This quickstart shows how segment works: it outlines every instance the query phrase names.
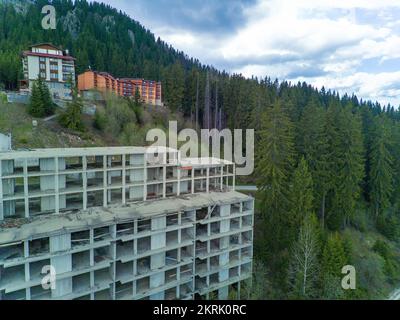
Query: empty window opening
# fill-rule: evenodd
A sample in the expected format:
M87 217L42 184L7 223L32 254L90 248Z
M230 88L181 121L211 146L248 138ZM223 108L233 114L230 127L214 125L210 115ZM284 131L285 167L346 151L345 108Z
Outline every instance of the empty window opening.
M104 176L103 172L89 172L91 173L87 173L87 187L90 188L103 188L104 182Z
M84 246L90 244L90 234L89 230L87 230L85 231L75 232L71 234L71 242L72 248L75 248L79 246Z
M195 219L195 211L184 211L186 212L182 213L182 219L181 217L182 223L193 222Z
M72 265L73 271L81 270L90 267L90 252L88 251L85 251L81 252L72 254Z
M110 199L109 198L109 203L121 203L122 201L122 189L114 189L109 191L109 195Z
M29 264L30 272L30 279L33 280L38 280L43 278L44 276L42 273L43 270L44 272L44 267L51 265L50 259L45 259L47 260L36 261L38 262L33 262Z
M49 253L49 238L40 238L42 239L38 239L29 241L29 252L30 256L35 256Z
M178 244L178 230L173 231L169 232L166 235L166 245L169 246L173 246Z
M178 195L177 194L177 188L178 184L176 183L167 183L166 186L166 196L170 197Z
M144 232L151 231L151 220L147 219L145 220L139 220L138 223L138 232Z
M120 259L125 257L129 257L133 255L134 253L134 242L132 241L127 242L119 241L118 241L116 245L116 250L117 258Z
M37 286L30 288L31 298L31 300L47 300L51 298L51 290L47 290L45 289L40 285L38 286Z
M116 279L120 281L126 281L132 278L133 276L133 262L121 263L123 262L118 261L116 264Z
M110 227L106 226L105 227L99 228L94 229L94 241L96 242L103 241L107 240L111 238L110 231Z
M144 257L146 258L142 258L137 261L137 274L139 275L143 275L149 272L150 270L151 258L149 257Z
M104 268L106 269L96 270L94 273L94 282L95 286L100 287L108 286L108 285L112 283L112 279L109 268Z
M150 278L148 277L144 277L146 278L139 279L137 282L137 294L144 294L148 291L150 290Z
M87 291L91 289L90 282L90 273L87 273L79 275L73 277L72 280L72 284L74 294L75 293L83 292Z
M133 235L134 233L134 224L132 221L131 223L119 224L117 226L117 234L118 236L129 235Z
M110 289L106 289L95 293L94 296L94 300L103 301L108 301L112 299L111 293Z
M119 282L117 282L116 285L115 289L116 299L119 300L132 299L133 293L133 284L132 282L124 284L122 284Z
M28 177L28 188L30 195L31 193L40 192L41 188L40 177ZM52 180L53 184L52 188L54 191L54 179Z
M22 242L21 243L0 245L0 261L4 261L21 258L24 256L24 246Z
M24 265L18 265L20 266L8 267L10 268L5 268L2 266L0 266L0 274L1 276L0 281L0 285L3 286L11 285L17 283L24 282L25 280L25 270Z
M181 242L185 242L188 241L193 240L194 236L194 228L192 227L190 228L182 229L181 232Z
M121 186L122 184L122 171L110 171L112 172L108 172L108 185L113 187L114 186Z
M196 211L196 219L199 220L204 220L208 215L208 208L203 208Z
M113 156L108 156L108 167L111 168L117 168L122 167L122 155L115 155Z
M174 300L178 299L177 294L177 290L176 288L172 288L165 291L165 300Z
M70 190L72 189L79 190L83 187L83 178L82 173L77 173L73 174L69 174L65 175L65 189Z
M65 158L66 171L67 170L82 170L82 157L67 157L69 158Z
M165 274L165 283L167 284L177 280L177 270L175 267L174 269L166 271Z
M169 265L173 265L178 263L178 249L174 249L166 252L166 263Z
M103 201L103 197L104 197L103 191L94 191L90 192L90 190L87 194L87 206L88 208L97 207L102 207L104 203Z
M197 224L196 227L196 236L199 237L207 236L208 234L208 225Z
M163 198L163 184L161 183L162 184L147 185L147 199L151 200Z
M180 269L180 275L181 279L184 279L192 276L193 274L193 265L191 264L183 266Z
M189 246L188 246L181 248L181 260L191 259L193 256L194 255L193 250L193 246L191 245Z
M214 252L219 250L220 248L220 239L215 239L210 241L210 248L211 252Z
M5 291L1 292L0 293L0 300L8 300L15 301L22 300L26 300L26 290L24 289L9 293L5 293Z
M230 230L232 231L239 230L240 228L240 220L239 218L237 219L231 219L230 222Z
M150 251L151 249L151 237L144 237L146 238L141 238L137 240L138 244L137 245L138 254L143 254Z
M109 247L100 247L102 248L98 248L94 249L94 260L95 264L99 264L103 262L107 261L111 259L110 251Z
M13 219L24 218L25 216L25 200L23 199L20 199L16 200L11 200L7 201L7 200L3 202L3 209L4 219Z
M178 214L174 214L167 216L167 226L174 226L178 225L178 220L179 222L178 217L179 219Z
M103 169L104 165L103 164L103 156L88 156L87 159L87 169L90 170Z
M73 194L67 194L66 197L66 210L75 211L84 209L83 208L83 194L81 193L75 193Z
M236 204L232 204L231 207L231 214L239 214L241 211L241 205L237 203Z
M238 245L239 243L239 235L235 234L236 235L231 235L229 239L230 240L229 244L230 242L230 245Z

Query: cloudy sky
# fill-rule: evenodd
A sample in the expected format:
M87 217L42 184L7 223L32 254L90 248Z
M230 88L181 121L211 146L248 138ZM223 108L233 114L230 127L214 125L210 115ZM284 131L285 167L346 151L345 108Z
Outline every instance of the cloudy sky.
M400 19L400 0L151 0L101 0L127 13L168 43L205 63L230 72L241 73L246 76L269 77L294 81L304 80L320 88L324 86L341 92L354 93L364 99L377 100L384 104L400 105Z

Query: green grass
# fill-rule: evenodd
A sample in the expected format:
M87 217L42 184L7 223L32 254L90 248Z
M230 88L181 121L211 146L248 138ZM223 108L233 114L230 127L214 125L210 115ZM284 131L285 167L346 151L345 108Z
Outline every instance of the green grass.
M89 131L84 134L69 131L60 127L56 119L46 122L41 119L35 119L28 115L26 111L26 105L16 104L9 104L0 102L0 133L12 133L13 148L46 148L69 147L81 147L100 146L104 145L101 138L96 134ZM38 124L37 127L33 127L32 120L37 120Z

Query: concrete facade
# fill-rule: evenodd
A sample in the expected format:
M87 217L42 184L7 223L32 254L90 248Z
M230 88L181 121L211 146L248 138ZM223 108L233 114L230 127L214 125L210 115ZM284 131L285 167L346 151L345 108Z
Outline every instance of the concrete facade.
M56 99L72 100L71 87L69 83L70 79L75 84L75 59L69 55L67 51L64 51L50 44L44 43L42 44L34 45L29 48L29 51L25 51L22 53L22 57L24 80L21 81L21 87L22 91L28 90L31 93L34 82L40 78L45 81L53 98Z
M254 215L254 198L235 192L235 164L219 159L182 159L178 150L164 148L128 148L48 149L28 151L0 152L0 299L92 299L133 300L194 299L217 297L226 300L231 287L240 292L240 284L251 277ZM43 271L45 266L52 266L56 271L55 288L47 290L42 287Z

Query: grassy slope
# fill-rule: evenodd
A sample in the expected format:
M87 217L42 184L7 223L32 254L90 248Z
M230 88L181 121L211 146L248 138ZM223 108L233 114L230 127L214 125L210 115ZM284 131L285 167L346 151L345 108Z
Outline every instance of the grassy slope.
M90 125L87 125L87 132L79 135L64 129L59 126L55 119L45 122L40 119L36 119L39 125L35 128L32 124L33 118L26 113L26 106L18 104L8 104L0 102L0 133L12 133L13 145L15 149L21 148L64 147L79 147L102 146L106 144L99 133L92 129ZM89 124L92 120L86 116L85 121Z

